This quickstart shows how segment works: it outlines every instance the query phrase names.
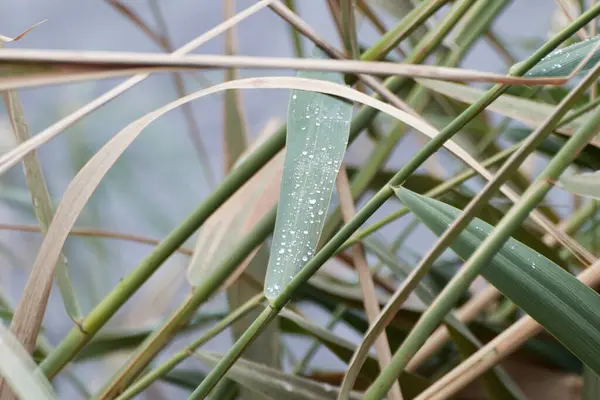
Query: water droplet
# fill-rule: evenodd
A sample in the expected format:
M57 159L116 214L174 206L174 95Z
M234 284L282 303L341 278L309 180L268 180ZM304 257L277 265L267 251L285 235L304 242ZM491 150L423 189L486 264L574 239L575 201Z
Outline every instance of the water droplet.
M307 256L303 256L302 259L302 261L307 262L308 261L308 257Z
M296 93L295 95L294 93L292 96L292 100L293 98L295 100L297 97Z
M284 250L283 248L279 250L279 254L284 254L285 252L285 248Z
M309 199L309 203L311 204L315 204L316 203L316 199Z
M309 153L307 151L303 151L302 153L303 155L307 155Z
M307 234L310 233L306 230L302 232L305 234Z
M323 211L321 210L319 210L318 213L318 215L323 215Z

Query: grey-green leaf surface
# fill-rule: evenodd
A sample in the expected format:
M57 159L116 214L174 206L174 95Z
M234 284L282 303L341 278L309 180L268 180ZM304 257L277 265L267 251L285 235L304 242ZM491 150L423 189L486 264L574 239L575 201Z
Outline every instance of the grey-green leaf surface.
M534 101L506 94L503 94L486 108L497 113L517 120L532 128L536 128L546 119L555 112L555 106ZM449 82L436 81L424 79L416 79L417 82L431 90L460 101L472 104L476 102L484 95L485 91L475 87ZM560 134L568 135L579 128L589 115L585 113L557 129ZM600 148L600 135L590 142L590 144ZM567 118L573 114L572 110L564 117Z
M8 383L14 392L20 399L27 400L49 400L57 398L54 393L52 387L44 375L40 371L29 355L14 336L4 325L0 323L0 374Z
M276 400L282 399L291 400L333 400L337 398L338 394L338 389L326 384L295 376L288 375L278 370L259 364L248 361L244 359L239 359L232 367L227 374L228 378L233 380L243 386L271 399ZM213 368L223 356L215 353L201 352L196 352L195 356L209 367ZM352 393L349 399L360 399L359 393Z
M36 153L27 154L23 159L25 178L27 186L30 192L34 211L42 232L45 236L53 217L53 209L51 199L41 167ZM78 321L82 315L81 309L76 294L75 289L68 272L67 260L62 252L56 265L55 276L66 311L73 321ZM30 139L28 128L20 101L16 91L7 91L4 95L4 99L13 131L18 143L22 143Z
M584 173L561 177L560 183L564 189L571 193L595 199L600 199L600 171L589 173Z
M597 373L600 371L600 296L563 269L532 249L510 238L482 271L482 276L539 323L585 364ZM437 235L441 235L459 215L461 211L442 202L419 195L403 188L397 188L396 193L402 202ZM468 259L477 248L490 234L494 227L476 218L469 225L454 242L451 247L461 258Z
M265 296L269 299L274 299L303 267L314 254L320 237L331 198L337 174L345 153L349 135L350 122L352 115L352 104L325 94L296 90L292 90L289 104L285 159L275 228L265 284ZM319 79L344 84L343 75L331 72L300 72L299 77Z
M560 77L570 75L578 66L594 49L600 39L600 35L594 37L554 51L549 54L545 57L525 74L526 77ZM590 58L578 73L583 73L591 69L600 59L600 51L596 51Z

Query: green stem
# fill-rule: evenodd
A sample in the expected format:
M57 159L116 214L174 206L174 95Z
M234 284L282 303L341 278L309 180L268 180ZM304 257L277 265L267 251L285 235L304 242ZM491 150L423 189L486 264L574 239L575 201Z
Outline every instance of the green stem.
M291 25L289 27L290 33L297 58L304 58L304 52L300 33ZM296 12L295 0L285 0L284 3L290 10Z
M341 250L345 249L359 242L364 238L372 234L378 230L400 218L411 211L406 207L392 213L355 234L342 246ZM472 169L468 169L451 179L446 181L427 192L423 194L430 197L438 197L446 193L476 175L476 171ZM481 165L487 168L507 158L522 146L522 142L519 142L483 161Z
M259 315L255 321L244 333L240 338L220 361L211 372L223 376L234 362L239 358L246 347L257 337L267 324L275 318L280 310L277 310L269 306ZM205 378L194 392L190 395L189 400L200 399L204 399L209 392L216 384L219 380L210 380Z
M214 294L243 261L251 251L264 242L274 227L276 215L276 208L273 208L241 241L228 257L216 267L214 271L200 284L195 288L193 292L179 308L173 312L166 322L162 324L160 328L149 335L113 378L108 386L102 389L96 397L100 399L113 398L124 390L143 370L148 364L164 347L175 335L181 327L185 325L194 314L197 308Z
M262 293L251 298L238 308L217 323L200 337L153 370L149 372L138 380L116 399L119 400L126 400L131 399L142 391L155 381L169 372L194 352L198 348L216 336L233 323L244 316L250 311L260 304L265 299Z
M244 348L250 344L255 336L289 301L296 290L309 279L370 216L393 195L392 186L397 186L403 183L411 174L449 139L506 90L508 86L502 85L497 85L492 88L477 102L471 105L426 145L390 180L389 184L376 193L373 197L304 267L272 303L270 309L265 310L233 347L208 375L193 394L191 399L204 398L222 377L240 355ZM549 41L524 62L514 70L513 75L518 76L523 74L537 63L561 43L577 31L579 27L585 25L600 12L600 5L589 9L555 37ZM570 147L568 142L561 151Z
M431 306L421 317L395 354L392 361L373 383L364 396L364 400L377 400L383 398L411 359L447 314L483 268L502 246L510 236L522 223L553 186L550 180L556 180L595 135L600 121L600 111L596 111L573 137L564 145L532 185L499 223L492 234L484 241L439 295ZM597 66L576 89L571 92L561 103L554 114L528 139L526 145L514 154L501 169L497 175L469 205L461 215L441 237L437 244L428 254L417 269L426 272L428 267L445 249L471 220L479 205L485 202L514 168L527 157L551 130L577 98L600 74L600 66Z
M422 2L407 15L393 28L388 31L384 36L380 38L376 44L362 54L360 59L363 61L376 61L381 60L395 47L403 40L409 36L412 32L421 26L424 21L425 21L449 1L447 0L431 0Z
M296 366L292 374L297 375L305 371L312 358L318 349L321 344L318 339L314 339L310 346L305 355ZM331 318L327 325L326 325L325 329L332 330L334 327L342 318L344 314L348 309L348 307L344 305L338 305L334 312L331 314Z
M174 230L126 277L81 321L80 325L73 328L49 356L41 364L42 371L50 378L56 375L91 339L98 331L159 267L174 252L197 230L216 209L240 187L285 145L285 128L282 128L271 137L258 149L249 156L244 163L230 173L222 184L202 202L200 206L178 227Z
M383 140L379 142L368 158L369 162L361 168L357 175L352 180L352 195L356 198L367 189L381 167L386 162L405 133L407 128L405 124L399 122ZM408 64L418 64L425 60L441 42L472 5L472 1L463 0L449 13L436 30L429 33L421 40L409 57L404 61ZM419 85L411 92L406 102L417 111L421 110L427 105L428 97L427 89ZM324 230L321 236L323 244L331 236L342 220L341 210L339 206L328 219ZM455 66L462 59L456 56L452 56L443 66ZM392 78L388 83L396 85L395 81L401 82L398 78ZM474 41L467 43L465 47L470 47Z
M341 13L342 31L347 54L349 55L351 59L358 59L360 56L360 51L358 43L355 20L354 11L355 3L354 5L355 0L341 0Z

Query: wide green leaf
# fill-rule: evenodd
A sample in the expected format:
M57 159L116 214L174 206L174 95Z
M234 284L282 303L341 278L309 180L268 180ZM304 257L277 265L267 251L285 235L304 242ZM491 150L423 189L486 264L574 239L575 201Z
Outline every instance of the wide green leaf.
M560 182L563 188L569 192L579 195L596 199L600 199L600 170L592 173L584 173L561 177Z
M321 93L293 90L289 101L286 150L277 216L267 274L265 281L265 297L274 300L313 255L316 249L330 203L336 177L345 153L349 136L350 122L352 115L352 104L340 99ZM344 84L343 75L331 72L301 72L298 76L324 80Z
M600 371L600 296L573 276L548 259L519 242L510 238L482 271L483 276L524 311L537 321L575 355L596 372ZM462 212L442 202L422 196L400 187L395 191L402 202L437 235L441 235ZM462 258L467 260L495 228L476 218L469 225L454 242L451 247Z
M549 54L545 57L525 74L526 77L558 77L570 75L577 67L594 49L600 39L600 35L554 51ZM586 63L579 73L583 73L591 69L600 59L600 51L596 51Z

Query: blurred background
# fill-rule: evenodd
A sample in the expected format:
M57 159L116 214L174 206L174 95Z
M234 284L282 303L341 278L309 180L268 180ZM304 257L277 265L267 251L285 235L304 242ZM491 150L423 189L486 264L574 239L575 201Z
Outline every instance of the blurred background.
M148 127L109 172L77 221L78 227L130 234L160 240L188 215L223 177L222 139L223 125L223 97L218 93L192 103L193 115L200 133L205 156L200 156L181 109L170 112ZM65 0L23 0L0 3L0 35L14 36L41 20L48 20L19 41L6 45L13 48L162 52L161 48L109 2ZM175 99L177 95L171 74L157 74L131 89L67 130L40 150L39 155L55 207L70 181L91 156L110 138L134 120ZM65 251L84 313L88 311L153 248L148 245L122 240L70 236ZM106 329L139 328L156 324L190 291L184 276L189 257L178 253L141 289L121 312L111 320ZM176 48L223 21L223 3L212 0L133 0L123 2L154 30L166 28L172 45ZM99 81L23 90L19 91L30 133L34 135L124 80L111 79ZM549 0L514 0L493 27L520 60L547 38L555 3ZM18 301L41 242L41 234L1 229L0 234L0 290L14 306ZM294 57L294 52L287 24L266 8L237 26L238 53L242 55ZM0 177L0 225L36 225L21 166ZM253 90L240 92L250 136L255 137L272 118L285 119L289 92L284 90ZM323 0L297 0L299 14L331 43L341 46ZM84 362L73 372L82 378L91 390L97 390L127 356L116 354L100 361ZM44 323L45 334L55 345L72 326L58 294L54 289ZM469 54L462 66L478 70L504 73L508 68L487 43L480 42ZM187 94L222 81L224 75L219 71L183 74ZM360 137L348 150L346 161L355 164L367 157L372 146L369 140ZM390 160L389 169L398 169L420 143L411 136ZM5 111L0 107L0 152L16 145ZM180 398L183 394L171 385L155 385L143 398ZM433 236L424 229L411 237L409 247L419 254L428 248ZM224 41L221 35L200 47L195 54L224 54ZM361 45L368 46L379 37L371 25L362 21L359 34ZM344 366L324 349L318 353L314 362L327 367ZM294 71L242 70L240 76L293 75ZM221 335L206 346L208 350L223 351L231 345L226 335ZM202 308L203 313L218 312L227 308L223 295ZM58 380L61 398L80 398L71 386ZM309 340L287 339L293 352L302 354ZM321 310L305 308L305 312L319 324L326 320ZM398 207L391 201L375 215L375 220ZM354 342L359 339L353 332L340 327L338 332ZM249 6L254 1L237 0L237 12ZM382 12L382 19L390 28L396 20ZM170 348L178 348L189 340L184 336ZM190 250L195 243L192 238L186 245ZM304 41L305 52L313 47Z

